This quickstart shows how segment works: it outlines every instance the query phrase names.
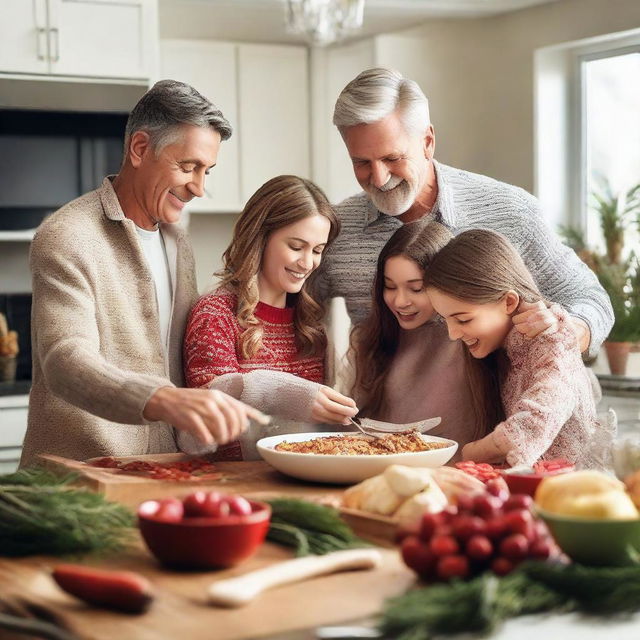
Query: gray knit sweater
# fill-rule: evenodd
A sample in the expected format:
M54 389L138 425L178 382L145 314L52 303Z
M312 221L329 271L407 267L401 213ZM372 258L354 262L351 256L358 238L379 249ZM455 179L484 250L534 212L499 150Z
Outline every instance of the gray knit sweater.
M593 273L547 226L543 219L537 199L524 190L487 177L453 168L434 161L438 188L438 195L433 210L434 216L456 234L469 229L482 228L500 232L508 238L520 253L545 298L562 306L573 316L583 319L589 326L591 333L590 355L595 355L613 324L613 315L609 299ZM378 255L387 240L403 223L397 218L379 212L365 193L362 192L345 200L336 207L342 226L340 235L324 256L316 281L319 296L323 299L331 297L344 297L349 315L354 322L364 319L370 310L372 286Z

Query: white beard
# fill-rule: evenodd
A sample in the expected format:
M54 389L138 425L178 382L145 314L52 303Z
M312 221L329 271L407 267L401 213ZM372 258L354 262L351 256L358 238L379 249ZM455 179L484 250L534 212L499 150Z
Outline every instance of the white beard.
M403 214L413 205L416 196L415 189L405 180L397 176L391 176L385 185L381 188L370 186L367 192L376 208L383 213L392 216L398 216Z

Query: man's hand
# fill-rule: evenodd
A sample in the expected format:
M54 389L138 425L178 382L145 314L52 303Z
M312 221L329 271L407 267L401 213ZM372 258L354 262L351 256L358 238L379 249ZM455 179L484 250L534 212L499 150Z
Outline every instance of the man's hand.
M589 349L591 339L591 335L589 326L583 319L571 316L570 319L577 338L581 354L585 352Z
M259 411L218 390L161 387L148 401L144 410L144 418L151 421L164 421L179 429L189 432L204 445L210 445L214 443L223 444L235 440L248 426L250 417L261 424L268 424L270 418Z
M349 424L349 418L355 416L358 412L355 401L348 397L343 395L331 388L323 385L319 390L314 402L312 409L311 417L313 421L318 422L340 424L344 425Z
M519 306L517 314L513 316L512 320L515 327L519 332L529 338L533 338L546 331L550 333L554 333L558 330L559 322L555 314L547 307L543 301L539 301L534 303L529 303L522 301Z
M541 301L534 303L521 302L519 307L518 314L513 316L513 322L516 329L528 338L533 338L544 332L555 333L558 329L559 321L556 315ZM589 346L591 337L590 330L585 321L580 318L571 316L571 325L576 335L579 347L581 352L585 352Z

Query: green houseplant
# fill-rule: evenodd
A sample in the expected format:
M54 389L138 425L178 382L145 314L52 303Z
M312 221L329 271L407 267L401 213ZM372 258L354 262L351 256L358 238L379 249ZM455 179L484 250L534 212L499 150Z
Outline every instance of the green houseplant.
M640 341L640 264L637 254L632 250L625 254L625 231L634 224L640 229L640 182L625 193L614 193L608 181L603 180L600 189L592 193L590 206L597 213L605 245L604 254L587 246L582 232L572 227L560 227L560 233L566 242L595 273L599 281L610 297L614 313L614 324L605 343L611 371L615 374L624 374L628 354L632 344ZM620 362L616 364L614 353L621 354Z

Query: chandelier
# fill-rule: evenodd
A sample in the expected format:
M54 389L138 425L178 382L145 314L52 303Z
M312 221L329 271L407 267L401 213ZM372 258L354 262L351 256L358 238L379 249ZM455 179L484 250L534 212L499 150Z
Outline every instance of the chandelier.
M339 40L351 32L360 29L363 23L364 0L286 0L286 20L287 32L299 34L305 34L308 40L312 45L323 46Z

